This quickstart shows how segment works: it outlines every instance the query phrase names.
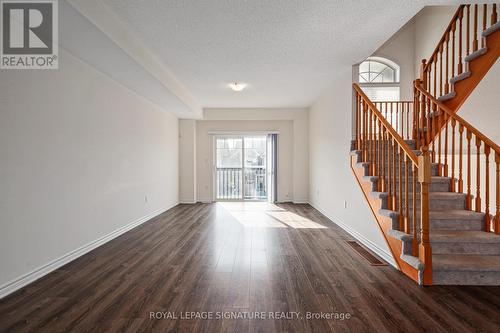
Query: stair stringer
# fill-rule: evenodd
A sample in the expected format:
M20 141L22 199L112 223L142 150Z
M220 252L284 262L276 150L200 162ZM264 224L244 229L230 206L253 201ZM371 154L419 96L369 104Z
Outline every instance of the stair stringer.
M372 192L372 183L363 180L363 176L365 176L365 167L357 165L358 161L357 153L353 156L351 156L351 168L359 186L363 193L373 215L397 265L398 269L414 281L422 285L424 265L416 257L412 257L415 264L410 265L408 260L402 259L410 256L404 253L403 249L405 241L397 238L392 233L394 232L393 225L393 218L380 214L383 199L379 196L373 196L369 194Z
M485 53L470 61L465 61L466 65L465 71L470 73L467 77L456 82L452 83L451 91L454 92L454 97L442 102L454 112L457 112L462 105L488 72L490 68L494 65L500 55L500 30L497 30L483 37L485 41L485 45L487 49Z

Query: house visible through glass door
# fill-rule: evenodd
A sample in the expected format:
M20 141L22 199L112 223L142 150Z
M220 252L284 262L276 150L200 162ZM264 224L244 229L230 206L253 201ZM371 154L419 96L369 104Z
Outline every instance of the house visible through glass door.
M267 136L222 136L215 139L216 157L215 183L217 200L267 200Z

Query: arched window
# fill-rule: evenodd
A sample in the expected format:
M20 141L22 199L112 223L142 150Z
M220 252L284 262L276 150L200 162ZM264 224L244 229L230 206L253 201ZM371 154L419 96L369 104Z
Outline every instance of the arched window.
M369 98L373 101L395 101L399 100L400 94L399 79L400 69L398 65L392 61L381 57L369 57L359 65L359 75L358 79L360 85Z

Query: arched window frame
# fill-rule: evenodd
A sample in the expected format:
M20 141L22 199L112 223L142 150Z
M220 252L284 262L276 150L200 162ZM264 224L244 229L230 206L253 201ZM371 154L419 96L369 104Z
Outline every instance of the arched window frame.
M386 86L388 90L392 90L394 96L390 99L395 101L400 99L400 66L393 61L386 58L381 57L377 56L373 56L366 59L363 63L367 61L376 62L384 65L388 67L394 71L394 80L387 82L361 82L361 75L360 71L362 62L358 67L358 74L357 79L360 86L364 88L365 92L377 90L382 90Z

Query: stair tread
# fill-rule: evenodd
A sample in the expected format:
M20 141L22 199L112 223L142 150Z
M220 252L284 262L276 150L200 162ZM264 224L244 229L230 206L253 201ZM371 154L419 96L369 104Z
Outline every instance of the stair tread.
M446 210L442 211L429 211L429 219L440 220L483 220L484 216L484 213L480 213L472 211L466 210Z
M431 176L431 182L448 182L452 179L451 177L437 176Z
M454 91L451 92L443 95L438 98L438 101L443 102L451 99L455 97L456 96L456 92Z
M500 255L468 255L460 254L456 255L444 254L432 255L432 265L434 271L480 271L491 272L500 271Z
M480 56L484 55L487 51L487 47L483 47L471 53L463 59L465 60L463 61L470 62L472 61Z
M500 21L498 22L497 22L493 25L482 32L482 36L485 37L489 36L490 35L499 30L500 30Z
M450 79L450 83L454 84L459 81L463 80L469 77L470 77L471 73L470 71L465 71L458 75L457 75Z
M454 243L482 243L486 244L491 243L500 244L500 236L492 233L481 231L475 231L453 230L435 230L430 233L430 238L431 242Z
M449 192L430 192L429 195L431 198L432 199L437 199L452 200L458 197L465 197L466 195L465 193Z

